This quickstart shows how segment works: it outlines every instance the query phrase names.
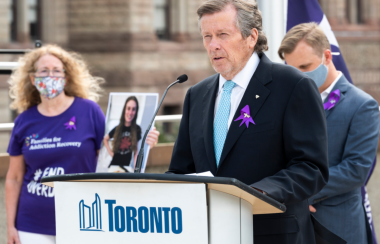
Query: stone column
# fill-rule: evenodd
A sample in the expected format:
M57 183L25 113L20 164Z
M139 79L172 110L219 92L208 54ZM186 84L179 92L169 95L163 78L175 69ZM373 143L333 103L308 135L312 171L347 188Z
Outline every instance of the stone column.
M42 32L42 39L43 43L52 43L64 46L66 46L68 41L68 6L67 0L41 0Z
M157 43L153 23L153 0L99 0L95 1L91 0L70 0L68 5L69 17L69 47L77 51L84 52L120 52L141 50L146 51L157 50Z
M325 8L328 9L328 13L327 18L328 16L329 21L332 26L336 25L340 25L347 24L348 22L346 15L346 0L328 0L330 1L325 1L324 4L326 4Z
M14 2L18 3L17 4L17 41L25 43L30 41L30 28L28 18L28 0L19 0Z
M350 24L358 24L358 12L359 10L357 5L357 0L348 0L347 2L348 16L347 15Z
M363 8L365 18L365 22L370 25L379 25L380 18L379 14L380 8L380 4L378 0L365 0Z
M201 46L202 44L202 39L199 28L198 23L198 19L197 10L199 7L205 0L187 0L187 6L188 4L187 13L187 27L189 35L193 41L194 40L200 41Z
M153 51L157 49L157 40L155 31L153 23L154 23L154 4L153 0L138 0L140 1L129 0L129 9L128 13L129 19L129 32L130 50L139 51Z
M322 9L324 13L328 18L329 14L327 6L328 3L326 2L329 0L320 0L319 2Z
M170 17L171 25L170 29L171 31L171 36L172 40L182 42L184 42L188 40L188 36L187 34L188 30L187 25L188 11L187 13L188 5L188 0L173 0L175 1L171 1L171 19Z
M11 10L10 7L10 0L4 0L0 2L0 43L5 43L10 41L10 25L8 16L9 16Z

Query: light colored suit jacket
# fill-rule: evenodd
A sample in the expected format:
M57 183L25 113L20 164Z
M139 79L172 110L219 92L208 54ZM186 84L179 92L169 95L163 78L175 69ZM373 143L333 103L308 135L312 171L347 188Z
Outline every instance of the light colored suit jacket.
M379 108L378 104L371 96L349 83L346 78L342 76L331 91L340 90L340 99L336 105L330 110L325 111L326 115L328 135L329 180L327 185L318 193L309 199L309 203L313 205L318 211L313 215L318 221L330 230L345 240L350 244L367 244L366 224L365 221L367 221L363 207L360 187L364 185L376 154L379 137ZM328 98L323 102L327 102Z

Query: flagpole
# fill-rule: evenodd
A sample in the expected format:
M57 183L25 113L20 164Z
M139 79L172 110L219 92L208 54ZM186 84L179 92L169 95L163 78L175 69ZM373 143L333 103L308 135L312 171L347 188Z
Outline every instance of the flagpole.
M288 15L287 17L288 9L288 0L283 0L284 17L284 33L283 33L285 37L287 30L287 21L288 17L287 19Z

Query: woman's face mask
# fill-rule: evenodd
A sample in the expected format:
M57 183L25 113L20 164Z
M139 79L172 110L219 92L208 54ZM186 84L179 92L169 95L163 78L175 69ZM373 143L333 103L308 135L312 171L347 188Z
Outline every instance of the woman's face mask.
M318 88L322 86L324 83L327 77L328 73L328 68L327 66L323 64L324 55L323 54L322 61L322 62L315 70L307 72L302 72L311 78L316 84Z
M63 92L66 82L66 81L65 77L64 77L45 76L47 77L35 77L35 86L42 96L49 100L54 98L56 97Z

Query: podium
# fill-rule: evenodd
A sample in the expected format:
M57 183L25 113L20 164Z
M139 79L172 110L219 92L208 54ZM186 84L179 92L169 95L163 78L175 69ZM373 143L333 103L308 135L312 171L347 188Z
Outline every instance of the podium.
M89 173L87 174L74 174L43 177L41 183L54 188L55 196L56 224L56 240L58 244L71 243L116 243L143 244L147 243L184 244L190 243L205 244L253 244L253 215L260 214L283 213L287 209L284 205L233 178L192 176L168 174L134 174L112 173Z

